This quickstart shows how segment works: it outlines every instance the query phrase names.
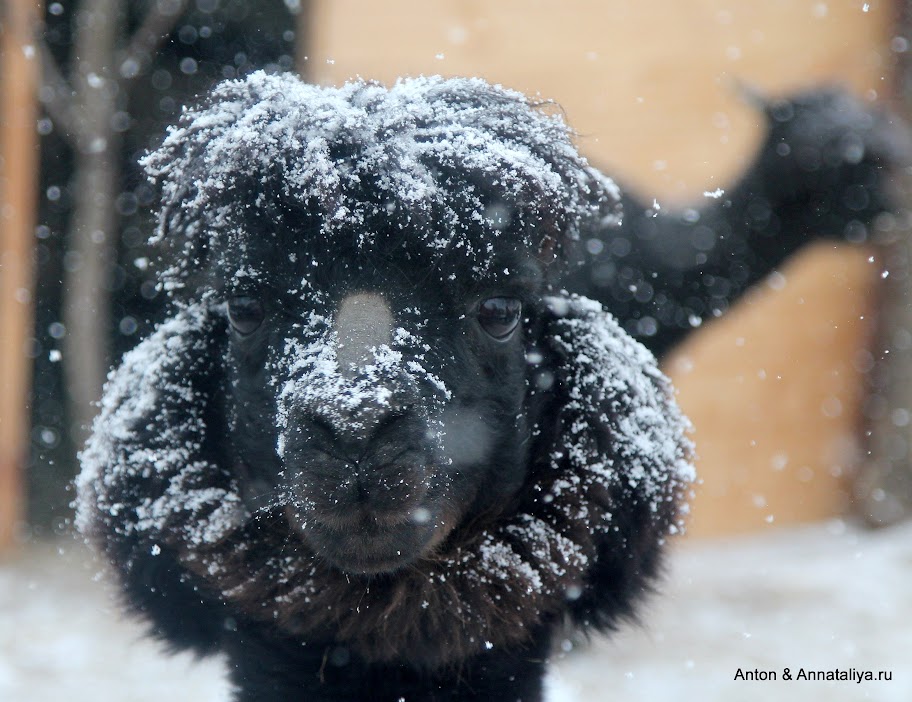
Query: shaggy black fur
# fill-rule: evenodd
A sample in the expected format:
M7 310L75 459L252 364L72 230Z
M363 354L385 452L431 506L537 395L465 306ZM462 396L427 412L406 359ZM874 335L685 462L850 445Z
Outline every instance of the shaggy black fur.
M598 305L561 288L600 299L653 347L662 351L703 316L713 315L815 232L836 230L855 240L884 205L880 168L890 141L883 121L836 94L814 95L770 107L773 128L757 169L732 194L695 218L654 218L632 200L618 229L620 196L613 184L578 157L563 123L514 93L473 80L419 79L388 89L362 83L335 90L304 86L296 78L257 76L221 86L201 108L190 111L146 165L163 192L159 237L169 249L162 278L175 303L174 315L126 358L109 382L79 483L79 525L115 566L130 605L173 647L228 654L239 700L519 700L538 701L553 630L566 621L585 629L607 630L632 612L659 572L664 538L680 527L683 499L692 476L685 424L651 355L627 336Z

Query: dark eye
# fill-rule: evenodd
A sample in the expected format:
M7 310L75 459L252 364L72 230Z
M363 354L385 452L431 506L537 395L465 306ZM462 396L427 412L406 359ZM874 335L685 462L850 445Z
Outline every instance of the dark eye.
M504 297L495 297L483 301L479 308L477 317L480 325L493 338L500 341L506 341L518 327L522 311L522 305L520 299Z
M260 301L254 297L246 296L235 296L228 302L228 316L231 326L241 335L248 335L254 332L261 324L264 318L264 310Z

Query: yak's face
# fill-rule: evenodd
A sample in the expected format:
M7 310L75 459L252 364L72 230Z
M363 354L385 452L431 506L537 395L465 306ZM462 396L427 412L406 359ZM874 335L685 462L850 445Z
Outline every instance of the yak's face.
M252 507L283 511L298 536L328 561L349 572L390 572L428 554L458 525L487 511L505 508L524 481L526 446L534 429L528 412L523 322L545 289L538 256L592 226L616 220L619 195L613 183L589 167L574 149L566 125L522 96L475 79L415 78L390 87L356 82L337 89L310 86L293 77L257 75L222 85L202 107L186 112L161 147L143 161L163 193L157 241L166 242L173 256L163 274L164 288L223 304L230 329L226 393L231 432L231 458Z
M527 351L524 330L543 287L542 266L533 254L515 246L489 258L483 270L473 269L458 250L432 260L409 251L401 239L380 244L375 238L371 245L355 246L332 257L262 245L263 265L251 261L259 253L246 250L247 272L257 269L271 273L230 276L234 283L223 292L229 335L227 394L232 437L250 508L280 510L298 537L323 558L348 573L390 572L431 553L465 519L507 506L525 479L527 447L532 429L526 406Z

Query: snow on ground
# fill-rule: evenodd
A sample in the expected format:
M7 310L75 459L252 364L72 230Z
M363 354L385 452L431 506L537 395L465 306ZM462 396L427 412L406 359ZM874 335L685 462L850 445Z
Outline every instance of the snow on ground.
M644 612L644 627L626 629L614 638L574 647L556 660L549 682L549 702L653 701L748 702L759 701L896 702L912 700L912 524L874 533L839 521L804 528L772 531L766 535L708 541L686 541L676 544L665 589ZM214 702L227 700L229 690L221 661L196 662L188 656L168 657L142 636L142 627L120 618L109 589L95 575L99 567L81 544L63 541L29 544L17 558L0 561L0 699L4 702ZM890 671L890 682L819 682L782 679L785 667L795 676L800 669ZM733 680L738 669L776 671L778 681L756 682Z
M553 676L553 702L619 700L632 702L664 700L711 702L799 701L852 702L863 700L896 702L912 700L912 523L884 531L867 531L836 520L828 524L772 532L760 536L680 543L672 559L671 576L662 597L656 598L644 616L645 627L627 630L610 640L597 643L580 655L570 655L557 663ZM823 682L783 680L783 669L790 668L793 679L801 668L819 670L867 670L892 672L891 682ZM776 671L778 681L754 682L733 680L739 669Z

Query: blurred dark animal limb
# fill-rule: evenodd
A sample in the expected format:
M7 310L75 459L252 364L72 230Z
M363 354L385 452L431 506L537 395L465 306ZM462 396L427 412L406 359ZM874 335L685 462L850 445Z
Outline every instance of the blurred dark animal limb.
M658 203L651 206L625 194L623 227L580 240L572 257L578 268L570 274L566 287L601 301L622 323L624 328L660 356L700 325L724 313L746 290L772 272L790 255L810 241L824 238L856 244L873 241L875 219L896 207L891 182L893 166L912 162L912 142L905 124L886 112L838 90L818 90L767 103L764 114L770 129L750 168L731 189L706 194L705 204L679 212L664 212Z
M723 314L739 297L809 241L821 239L874 246L886 267L878 308L879 339L874 342L875 366L869 375L867 454L858 469L853 508L871 524L888 524L909 515L912 504L912 437L908 434L912 381L912 344L909 340L911 287L908 202L912 202L912 187L907 169L912 160L912 142L907 124L897 117L838 90L814 91L766 104L754 96L769 123L769 132L752 166L729 192L708 193L706 206L670 214L625 195L622 230L579 242L576 257L579 267L567 285L601 301L624 322L624 328L661 356L703 323Z

